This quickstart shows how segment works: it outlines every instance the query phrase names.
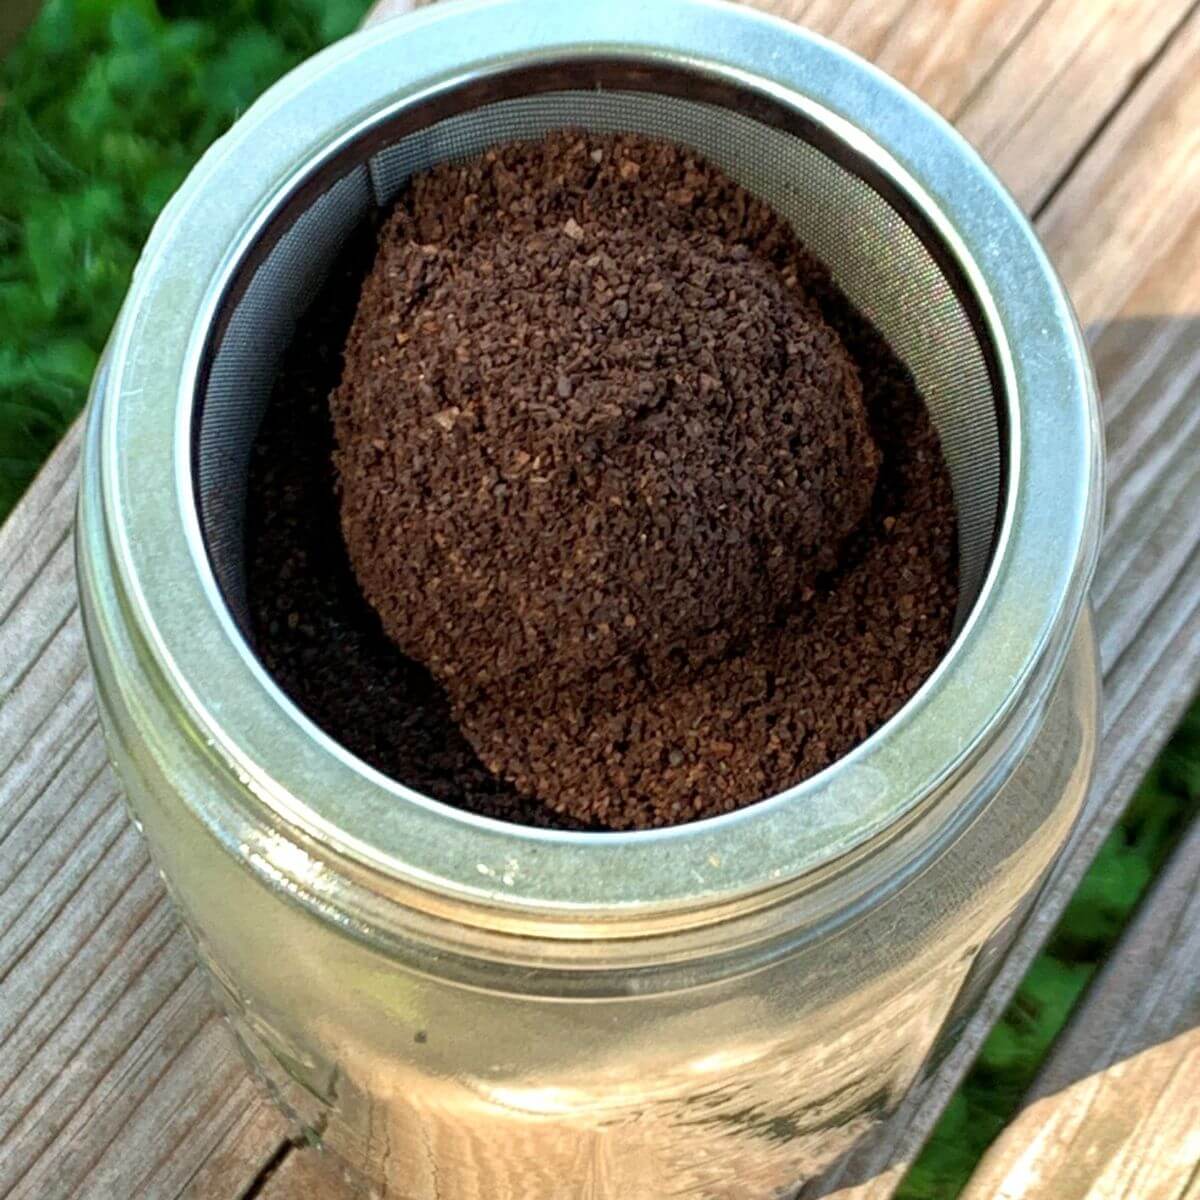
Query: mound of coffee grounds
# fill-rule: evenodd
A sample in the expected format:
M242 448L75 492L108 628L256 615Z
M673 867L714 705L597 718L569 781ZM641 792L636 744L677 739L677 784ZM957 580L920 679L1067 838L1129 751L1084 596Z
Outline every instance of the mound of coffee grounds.
M363 282L375 256L377 229L369 222L352 236L331 276L302 319L285 357L251 454L246 519L246 586L252 638L257 653L280 687L323 730L378 770L426 795L473 812L521 824L572 829L595 828L549 810L485 768L451 716L449 699L424 667L401 654L382 629L352 573L340 531L328 398L341 376L343 347Z
M734 593L710 606L711 628L688 606L638 634L601 642L594 659L606 669L589 668L579 638L563 649L534 645L523 667L477 676L452 699L389 639L356 584L340 540L325 397L338 379L338 354L370 256L369 232L315 305L294 342L255 449L248 516L248 586L257 648L283 687L326 731L385 772L437 798L501 819L574 828L628 828L670 824L739 807L794 784L840 757L892 715L928 675L948 646L956 598L955 529L949 481L934 432L909 376L877 333L848 305L821 268L761 206L753 224L734 225L710 191L660 208L681 240L678 255L649 269L667 273L695 249L712 273L752 260L757 271L737 278L762 330L795 319L808 331L806 387L854 406L855 379L845 355L856 365L870 436L846 429L864 475L882 458L860 522L806 510L807 530L827 521L832 545L803 542L790 575L727 551L742 573ZM527 396L558 410L563 441L550 440L551 453L580 453L574 485L584 497L631 495L611 487L604 466L638 444L649 420L649 462L665 495L686 497L687 476L668 473L669 461L705 463L705 428L655 433L653 411L631 420L623 393L608 424L599 423L600 457L587 458L586 414L574 419L569 403L586 385L583 371ZM779 538L784 527L743 472L731 485L754 497L756 520L730 518L729 530L742 538ZM665 388L664 407L689 388L673 419L686 427L691 405L706 414L710 388L690 369ZM455 401L427 412L438 438L468 438L458 426L469 405ZM409 247L441 247L449 237L446 203L428 228L413 224ZM582 522L591 545L621 567L637 558L604 537L614 526ZM736 188L703 165L680 155L682 169L736 203ZM670 577L651 564L633 588L610 587L609 596L649 596ZM667 527L657 535L685 563L700 542ZM383 234L384 255L401 221L416 222L417 184ZM738 384L762 368L746 331L740 351ZM597 149L616 155L614 142L571 138L565 144L583 146L590 178ZM736 229L749 257L712 243L713 229ZM455 264L483 284L482 258L463 245ZM780 435L771 412L749 440L758 451ZM527 686L542 669L560 672L558 690ZM488 320L463 297L455 326ZM796 317L771 283L790 274L785 290L800 296ZM484 427L498 453L512 445L502 424ZM389 336L400 351L413 342L400 318ZM384 341L372 366L381 376L395 359ZM774 405L751 387L736 393L749 407ZM433 329L427 351L444 364L441 329ZM567 282L579 252L563 247L562 272ZM561 332L548 321L541 334L549 354ZM700 510L673 498L675 522ZM742 623L730 634L720 628L726 608ZM635 164L670 162L657 146ZM451 717L483 748L486 769ZM722 388L720 344L708 343ZM511 485L499 460L491 487ZM775 363L806 356L785 344ZM428 292L410 304L429 320ZM441 444L431 433L421 444L430 457ZM429 400L417 387L408 399L415 409ZM672 652L656 658L655 647L673 637ZM442 380L469 376L443 364ZM532 180L512 195L519 211ZM636 387L635 359L620 363ZM737 587L768 595L745 602ZM701 572L699 587L722 583ZM836 478L851 499L855 484ZM436 272L422 279L449 286Z
M345 543L364 594L401 650L426 664L446 689L486 762L510 761L509 738L529 742L525 728L565 704L585 712L598 691L620 707L644 690L676 683L755 636L836 561L842 543L868 510L878 468L855 368L803 288L814 267L778 217L711 166L675 147L638 138L588 138L562 132L539 142L508 145L464 166L446 164L416 179L386 223L347 344L342 382L332 397Z

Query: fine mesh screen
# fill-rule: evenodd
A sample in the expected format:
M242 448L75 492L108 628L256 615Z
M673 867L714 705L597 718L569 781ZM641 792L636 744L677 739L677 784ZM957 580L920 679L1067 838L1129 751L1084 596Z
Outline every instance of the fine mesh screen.
M934 255L903 216L875 187L794 129L785 129L723 106L649 91L568 90L525 95L488 103L439 119L394 141L351 169L292 220L246 282L211 354L207 383L197 406L195 465L202 526L215 572L238 623L246 624L242 526L249 450L271 391L273 377L294 326L350 233L374 205L389 205L411 175L442 161L466 159L501 141L534 138L563 127L648 135L692 147L773 206L825 262L848 297L876 325L912 372L938 430L953 482L959 524L961 625L979 593L988 565L999 509L1002 472L1001 433L989 364L967 309Z

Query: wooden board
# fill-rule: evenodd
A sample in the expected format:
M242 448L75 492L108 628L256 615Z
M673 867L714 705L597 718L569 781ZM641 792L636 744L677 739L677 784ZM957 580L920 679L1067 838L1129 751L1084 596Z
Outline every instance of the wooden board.
M1171 0L1158 4L1112 4L1086 0L1056 0L1040 15L965 100L955 115L956 124L984 155L1028 212L1037 213L1074 167L1078 156L1089 144L1088 136L1101 129L1128 96L1130 87L1141 77L1170 41L1192 6L1192 0Z
M1150 760L1164 741L1200 675L1200 522L1197 518L1198 419L1192 398L1200 365L1197 273L1177 269L1200 249L1196 16L1179 25L1182 3L1068 3L1064 0L791 2L772 5L866 51L983 140L1027 205L1045 207L1039 225L1081 306L1104 387L1112 466L1111 518L1096 594L1109 700L1100 781L1053 890L1038 911L961 1047L921 1096L912 1098L881 1139L808 1194L885 1197L905 1168ZM284 1126L253 1089L200 987L186 942L119 804L95 727L71 578L70 524L79 439L73 430L0 535L0 1049L0 1196L169 1197L222 1200L260 1188L262 1197L339 1195L336 1176L309 1151L282 1154Z

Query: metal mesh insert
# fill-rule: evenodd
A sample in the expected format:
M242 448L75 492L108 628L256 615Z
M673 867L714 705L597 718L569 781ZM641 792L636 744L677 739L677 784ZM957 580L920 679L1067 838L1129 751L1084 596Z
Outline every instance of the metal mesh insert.
M847 296L876 326L911 370L938 430L954 486L960 540L960 626L978 596L989 561L999 510L1003 460L998 412L987 356L961 294L922 237L877 187L794 128L784 128L722 105L644 90L559 90L498 100L438 118L374 151L296 214L242 288L210 356L206 385L197 407L195 465L202 526L216 576L239 624L246 625L243 526L249 448L270 395L273 378L296 323L347 238L373 205L389 205L411 175L442 161L465 159L503 141L535 138L560 127L638 133L694 148L771 205L792 224L800 239L827 263Z

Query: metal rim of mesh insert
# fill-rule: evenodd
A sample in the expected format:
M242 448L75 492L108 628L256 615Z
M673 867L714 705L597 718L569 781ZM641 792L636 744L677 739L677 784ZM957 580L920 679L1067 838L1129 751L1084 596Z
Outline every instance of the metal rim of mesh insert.
M960 772L1038 698L1063 662L1094 562L1099 494L1099 445L1093 384L1069 305L1031 230L992 175L953 131L898 85L834 46L770 19L702 0L662 0L651 27L631 0L564 12L549 0L436 8L347 40L279 83L200 165L157 226L112 345L111 402L101 416L102 484L120 584L148 648L147 661L214 754L254 777L253 803L312 834L332 851L446 894L479 895L479 863L538 853L540 870L503 889L482 886L499 903L549 910L712 903L798 877L871 842ZM983 369L1003 405L976 406L979 422L964 422L961 456L1000 494L996 433L1010 446L1000 531L981 595L944 664L900 715L828 772L739 813L652 833L613 835L549 833L489 822L428 801L351 758L291 706L252 657L216 584L195 506L196 381L221 384L217 346L252 293L245 286L289 222L340 179L337 203L372 203L394 173L387 155L356 178L353 164L460 110L498 101L497 80L546 93L594 92L602 73L603 103L619 106L651 84L678 105L672 120L729 103L771 135L790 128L901 214L946 281L936 303L967 308L969 318L949 325L987 334ZM913 353L842 277L843 284L915 368ZM952 391L921 381L931 403L958 404ZM486 60L466 62L464 44L486 48ZM995 509L979 505L989 542Z

